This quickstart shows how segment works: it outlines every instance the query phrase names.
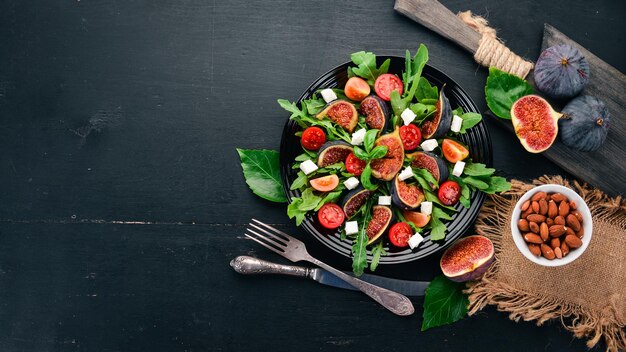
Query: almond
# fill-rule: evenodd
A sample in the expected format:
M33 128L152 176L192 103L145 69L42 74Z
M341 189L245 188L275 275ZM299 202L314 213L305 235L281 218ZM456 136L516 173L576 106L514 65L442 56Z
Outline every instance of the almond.
M563 256L560 248L559 247L555 247L557 248L554 248L554 253L556 257L556 258L561 259Z
M527 210L530 206L531 202L530 200L526 200L522 205L521 207L521 211L523 212Z
M552 237L558 237L566 233L566 227L562 225L554 225L549 227L549 235Z
M548 217L554 219L558 214L558 208L556 202L552 201L554 200L549 200L551 201L548 204Z
M531 213L532 215L532 211L533 211L531 207L530 206L523 212L521 217L523 218L527 218Z
M568 235L575 235L575 233L570 227L566 227L566 231L565 235L567 236Z
M570 249L574 249L578 248L582 246L582 240L575 236L574 236L569 235L565 237L565 242Z
M531 205L531 209L532 208L534 213L539 213L540 208L539 207L539 203L536 201L532 201Z
M547 196L546 192L541 191L536 193L531 197L532 202L533 201L539 201L541 199L545 199Z
M525 241L529 243L542 244L543 242L543 240L537 235L532 233L528 233L523 236L523 237Z
M529 226L529 222L525 219L520 219L518 222L518 229L522 232L526 232L530 231Z
M531 253L536 256L540 256L541 254L541 250L539 245L537 244L528 243L528 247Z
M584 228L581 227L580 230L575 233L576 237L579 237L577 238L582 239L584 235Z
M559 216L561 216L565 218L569 213L570 211L569 205L566 201L562 201L559 205Z
M530 231L531 231L536 234L540 233L539 232L539 226L538 224L534 222L530 222L529 225Z
M545 244L541 244L541 251L544 257L549 260L553 260L555 258L555 254L553 250L549 246Z
M581 225L576 216L575 216L571 214L567 215L566 221L567 225L573 229L573 231L578 231L581 229Z
M550 226L554 225L554 220L551 218L547 218L545 222L548 226Z
M549 226L545 222L540 224L540 236L544 242L548 240L549 238Z
M563 256L566 256L569 252L569 248L565 242L564 240L561 244L560 248Z
M581 224L583 221L582 213L580 211L576 210L572 211L571 214L573 214L578 219Z
M536 214L531 214L526 217L526 218L529 222L533 222L538 223L544 222L546 218L544 215Z
M554 224L559 225L565 225L566 222L565 221L564 217L560 216L557 216L554 220Z
M559 193L553 193L555 194L551 194L550 199L556 201L554 202L559 203L567 199L563 194Z
M560 247L560 242L559 238L552 238L550 242L550 247L554 249Z
M546 200L544 199L540 199L539 204L539 213L542 215L546 215L548 211L548 204Z
M570 209L575 210L577 209L577 205L576 204L573 200L569 202Z

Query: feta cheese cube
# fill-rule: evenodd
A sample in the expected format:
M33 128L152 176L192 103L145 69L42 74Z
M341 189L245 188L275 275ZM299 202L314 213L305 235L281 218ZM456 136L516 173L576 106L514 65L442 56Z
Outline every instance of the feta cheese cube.
M460 177L463 171L465 166L465 162L461 161L458 161L454 166L452 174L455 176Z
M432 213L432 202L426 201L425 201L421 203L420 212L426 215L431 215Z
M409 166L408 166L398 175L398 179L402 181L403 181L409 178L413 177L413 175L414 175L411 167Z
M350 177L343 183L348 190L351 190L355 188L359 185L359 180L355 177Z
M415 249L424 239L419 233L416 233L412 236L411 236L408 242L409 246L411 249Z
M352 235L358 233L358 225L357 221L347 221L345 225L345 231L347 235Z
M451 131L456 133L460 132L463 120L462 118L457 115L454 115L451 126Z
M405 126L409 125L414 119L415 119L416 115L413 111L408 108L407 108L401 113L401 117L403 121Z
M366 129L362 128L352 134L351 144L354 145L359 145L363 144L364 138L366 133Z
M308 175L318 169L318 167L314 162L310 160L305 160L307 161L302 162L299 167L305 174L306 175Z
M421 144L421 148L425 151L431 151L438 147L438 143L436 139L430 139L423 141Z
M332 89L328 88L321 91L321 93L322 97L326 103L330 103L332 101L337 99L337 97L335 93Z
M379 196L378 201L378 205L391 205L391 196Z

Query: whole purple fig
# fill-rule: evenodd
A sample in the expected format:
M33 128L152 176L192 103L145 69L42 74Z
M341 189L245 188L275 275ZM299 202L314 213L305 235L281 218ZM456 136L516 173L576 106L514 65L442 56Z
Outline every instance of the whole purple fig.
M577 150L584 151L593 151L599 149L605 141L608 132L610 121L610 114L605 104L600 100L592 96L583 95L574 99L563 108L564 118L559 120L559 132L561 141L566 145Z
M585 58L579 50L569 45L564 44L550 47L543 51L540 55L535 66L534 73L534 78L537 88L552 98L570 98L576 96L583 90L589 79L589 64Z

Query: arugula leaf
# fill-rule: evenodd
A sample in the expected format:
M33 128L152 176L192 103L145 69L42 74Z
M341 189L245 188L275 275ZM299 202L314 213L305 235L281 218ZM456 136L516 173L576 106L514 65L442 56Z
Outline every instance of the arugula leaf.
M457 181L461 187L461 196L459 200L462 205L466 208L470 208L470 203L471 205L470 199L471 191L469 186L461 179L457 177L455 177L455 181Z
M372 204L372 198L370 198L362 209L364 208L364 218L353 244L351 251L353 255L353 261L352 265L355 276L359 276L363 274L364 270L367 266L367 250L366 248L368 240L368 237L366 233L366 227L369 222L370 212Z
M449 324L462 319L467 313L469 302L467 296L462 292L465 287L464 283L457 283L447 279L444 275L439 275L430 283L425 293L423 319L421 330L424 331L434 327Z
M397 90L395 90L390 93L390 103L395 116L400 116L402 113L407 107L409 102L406 100L401 98L400 95Z
M293 182L290 187L290 190L294 190L299 189L308 183L308 177L301 171L300 170L297 174L298 176Z
M430 225L431 227L430 238L432 241L441 240L445 238L445 233L447 229L447 227L437 218L433 215L431 216Z
M270 201L282 203L288 201L282 188L280 173L279 154L277 151L269 150L247 150L236 148L241 161L241 165L246 182L252 191L257 195Z
M472 176L467 176L463 178L463 181L467 184L472 186L480 190L485 190L489 188L489 184L488 184L480 179L476 178Z
M438 89L436 86L432 86L428 80L424 77L420 77L415 94L415 96L419 102L425 99L438 99Z
M302 203L302 199L300 198L292 198L292 202L288 205L287 210L287 214L290 219L295 218L296 222L296 225L299 226L305 218L307 211L303 211L299 209L300 204Z
M282 99L278 99L277 101L282 108L292 113L290 117L291 118L298 117L298 116L302 117L306 117L306 115L303 111L298 108L295 102L289 102L288 100Z
M489 180L489 186L487 189L481 190L487 194L491 194L498 193L510 190L511 186L511 185L506 179L506 178L498 176L492 176Z
M468 129L472 128L473 127L479 123L482 119L482 118L481 114L470 112L458 116L462 117L462 125L459 133L466 133Z
M370 271L375 271L379 263L381 256L387 254L383 247L383 243L379 242L372 250L372 256L373 256L372 260L370 264Z
M465 174L471 176L488 176L492 175L495 171L495 169L493 168L487 168L485 164L479 163L472 163L468 162L465 166L463 172Z
M442 208L452 211L455 211L454 207L443 205L436 194L424 188L424 192L426 200L432 202L436 204Z
M324 204L331 203L335 203L341 196L343 189L344 188L342 188L331 192L327 193L324 197L318 204L315 208L314 211L318 211Z
M387 73L390 64L390 60L388 58L377 70L376 65L376 56L370 52L361 51L356 53L351 54L351 59L353 63L357 65L357 67L351 67L348 71L349 75L355 75L365 79L370 86L374 86L375 79L382 74Z
M501 118L507 119L511 119L510 110L514 102L523 96L533 94L534 90L530 84L516 75L509 74L493 67L490 67L485 89L485 93L486 101L488 106L494 114Z
M310 116L304 111L299 109L296 104L283 99L278 99L279 105L292 114L289 118L297 122L300 127L305 128L312 126L319 126L324 127L328 136L329 140L341 139L351 144L351 137L349 133L342 128L334 125L332 121L327 119L319 119Z
M438 182L434 177L428 170L421 168L412 168L414 176L420 184L424 189L430 190L438 188Z
M403 74L404 87L404 91L409 91L409 85L412 81L421 77L422 71L428 60L428 51L425 45L421 44L420 45L415 55L411 61L410 57L410 53L407 49L406 53L405 66L405 71Z
M303 100L302 103L303 109L307 109L306 110L309 115L315 115L321 111L322 109L326 104L324 100L322 99L316 98L312 98L314 99Z

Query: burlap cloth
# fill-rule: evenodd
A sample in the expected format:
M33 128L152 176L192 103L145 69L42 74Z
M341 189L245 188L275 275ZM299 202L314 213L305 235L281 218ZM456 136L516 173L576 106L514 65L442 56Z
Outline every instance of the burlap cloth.
M613 351L626 350L626 203L620 197L610 198L600 191L575 182L571 183L558 176L544 176L530 184L513 180L511 190L502 195L490 196L484 204L476 224L476 232L493 240L496 252L496 260L482 279L468 284L469 302L469 315L475 314L488 304L496 305L499 311L509 312L510 319L518 322L520 318L526 321L535 320L538 326L551 319L559 318L564 327L580 338L588 338L587 344L591 349L603 336L608 350ZM538 185L547 183L564 185L578 192L588 205L593 215L593 236L588 247L582 255L572 263L559 267L543 267L528 260L519 252L512 238L510 227L510 217L517 200L527 191Z

